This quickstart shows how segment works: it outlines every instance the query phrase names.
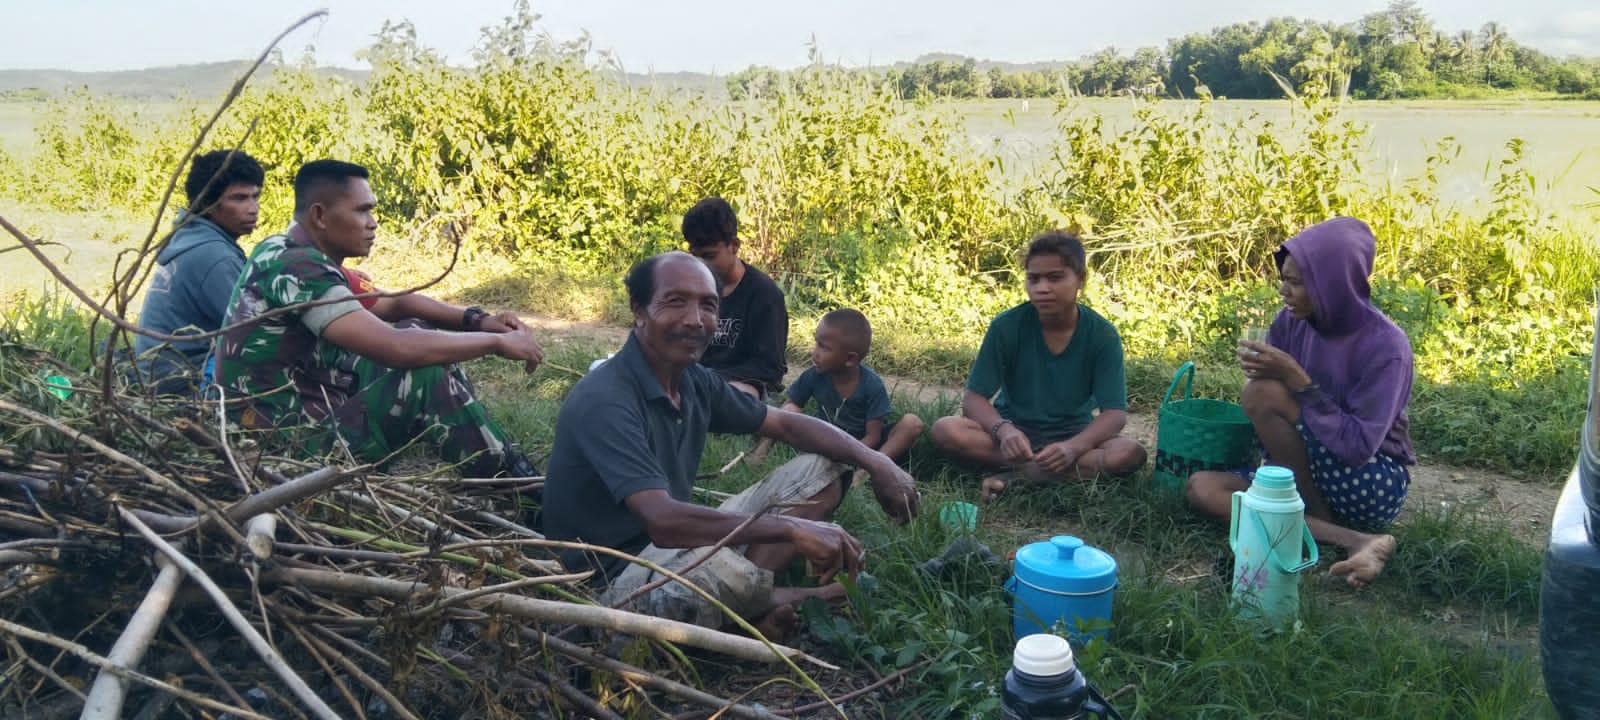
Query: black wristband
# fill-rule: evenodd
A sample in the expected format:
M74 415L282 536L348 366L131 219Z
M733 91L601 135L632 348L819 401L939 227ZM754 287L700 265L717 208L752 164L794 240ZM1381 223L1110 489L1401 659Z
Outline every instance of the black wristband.
M463 311L462 322L462 326L464 330L475 330L481 325L482 319L490 315L480 307L476 306L472 306L467 308Z
M1292 391L1295 395L1304 396L1312 394L1320 391L1320 386L1315 382L1311 382L1302 387Z
M992 438L998 440L998 433L1001 428L1006 425L1014 425L1013 421L1005 418L1001 418L990 427L989 431Z

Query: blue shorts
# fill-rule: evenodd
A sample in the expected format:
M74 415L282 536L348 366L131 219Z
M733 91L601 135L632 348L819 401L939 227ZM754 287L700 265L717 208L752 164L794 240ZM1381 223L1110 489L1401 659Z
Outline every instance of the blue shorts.
M1352 468L1321 443L1302 421L1294 424L1305 444L1313 481L1338 524L1362 531L1378 530L1391 524L1399 515L1404 505L1410 480L1408 466L1392 456L1380 453L1361 466ZM1248 480L1252 472L1241 473Z

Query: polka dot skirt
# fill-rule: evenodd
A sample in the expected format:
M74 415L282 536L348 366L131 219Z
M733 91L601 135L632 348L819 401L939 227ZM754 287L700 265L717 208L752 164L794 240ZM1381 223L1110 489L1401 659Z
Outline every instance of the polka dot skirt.
M1305 443L1313 479L1337 521L1341 524L1360 530L1373 530L1385 527L1394 521L1402 510L1409 485L1409 472L1405 464L1387 454L1377 454L1364 465L1352 468L1327 448L1300 422L1296 426Z

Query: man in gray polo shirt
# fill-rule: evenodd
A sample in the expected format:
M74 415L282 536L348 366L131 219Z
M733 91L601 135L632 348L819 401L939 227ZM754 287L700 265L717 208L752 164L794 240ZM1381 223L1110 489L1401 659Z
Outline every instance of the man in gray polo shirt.
M842 499L841 462L868 470L879 505L899 523L917 514L917 493L912 478L886 457L825 422L802 414L779 411L739 392L713 372L697 364L717 325L720 294L711 271L691 255L673 251L637 263L625 279L635 327L621 352L580 380L560 409L544 493L543 522L547 537L606 547L641 556L669 568L685 567L700 559L705 549L727 538L726 545L686 574L771 638L781 637L796 621L795 605L806 597L843 598L843 587L831 581L841 571L853 577L865 558L860 542L827 518ZM758 434L824 457L803 455L717 508L693 504L689 494L710 432ZM601 602L616 602L654 579L649 569L605 554L568 551L561 558L571 570L594 569ZM631 602L636 611L717 628L728 621L716 608L680 584L672 581ZM772 572L787 566L798 553L825 586L807 588L773 588Z

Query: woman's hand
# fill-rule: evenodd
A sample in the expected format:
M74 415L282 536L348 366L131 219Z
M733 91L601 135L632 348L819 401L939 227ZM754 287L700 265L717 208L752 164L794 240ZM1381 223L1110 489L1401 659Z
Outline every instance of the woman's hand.
M1299 389L1311 384L1312 380L1299 363L1285 351L1264 343L1249 341L1240 341L1238 355L1240 365L1249 380L1278 380L1292 390Z

